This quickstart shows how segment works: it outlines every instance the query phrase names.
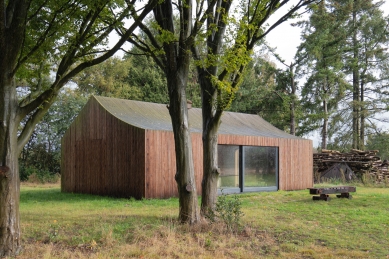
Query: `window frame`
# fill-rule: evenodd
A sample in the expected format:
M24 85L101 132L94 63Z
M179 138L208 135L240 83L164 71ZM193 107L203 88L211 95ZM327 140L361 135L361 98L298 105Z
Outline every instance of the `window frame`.
M242 145L234 145L222 144L218 144L218 146L239 146L239 187L224 187L218 188L218 194L227 194L255 192L261 192L278 191L279 187L279 147L275 146L264 146ZM245 154L245 147L260 147L275 148L275 174L276 180L275 178L276 186L260 187L244 187L245 167L245 160L244 162ZM219 155L219 148L218 150L218 157Z

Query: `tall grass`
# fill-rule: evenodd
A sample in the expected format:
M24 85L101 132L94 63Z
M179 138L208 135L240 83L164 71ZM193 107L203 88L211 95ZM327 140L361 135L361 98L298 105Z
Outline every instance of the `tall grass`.
M41 185L31 186L23 185L21 189L21 221L24 251L18 258L370 258L389 258L389 189L359 187L351 200L334 198L330 201L313 201L307 190L244 194L239 196L244 214L242 219L243 227L239 232L230 232L222 223L208 224L204 223L195 226L179 225L176 220L178 213L178 200L174 198L161 200L154 199L146 200L118 199L89 195L61 193L58 185L46 187Z

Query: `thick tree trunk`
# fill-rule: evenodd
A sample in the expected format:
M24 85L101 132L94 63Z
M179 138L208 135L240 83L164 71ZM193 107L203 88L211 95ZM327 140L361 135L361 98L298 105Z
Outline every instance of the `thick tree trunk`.
M19 214L19 200L20 186L18 162L17 133L18 125L17 112L18 106L15 89L11 84L12 79L7 77L7 73L2 73L0 80L0 137L0 257L17 255L21 249L20 221Z
M216 111L215 105L217 93L211 82L207 72L201 68L198 69L199 77L199 82L201 86L202 100L202 121L203 127L202 131L203 151L203 169L202 190L201 215L208 215L209 211L214 209L217 201L217 186L218 178L220 173L218 167L217 155L218 135L218 131L220 123L221 113Z
M164 55L165 59L163 68L167 78L169 98L169 111L172 121L172 125L174 134L176 157L176 172L175 179L177 183L179 198L179 220L183 223L193 224L200 221L200 216L195 179L192 150L192 144L189 127L186 91L191 54L190 49L193 43L193 38L190 37L191 34L192 2L188 1L182 7L179 1L179 7L182 8L180 17L181 21L179 33L180 37L178 42L165 42L163 46L165 52ZM161 28L174 34L175 32L174 23L173 4L171 0L167 0L159 3L154 9L154 15Z
M179 220L184 223L188 223L193 224L200 221L200 215L198 207L198 203L196 186L194 174L194 169L192 151L192 144L189 127L188 117L187 100L185 92L186 83L185 73L178 73L174 76L168 78L168 85L176 87L170 87L169 94L170 100L169 111L172 121L174 135L176 156L176 170L175 181L176 179L179 195Z
M220 120L214 117L213 118L212 106L210 102L209 105L204 105L204 104L208 102L203 102L203 111L202 115L203 119L203 134L202 138L203 144L203 168L202 191L202 196L201 211L202 215L206 215L210 210L214 210L217 199L217 186L218 178L220 173L218 167L217 155L218 135L217 133L219 128Z

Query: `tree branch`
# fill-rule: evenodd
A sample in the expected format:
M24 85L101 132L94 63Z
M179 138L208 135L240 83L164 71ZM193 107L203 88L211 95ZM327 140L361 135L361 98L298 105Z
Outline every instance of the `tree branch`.
M78 65L72 70L68 72L65 76L61 76L61 73L57 74L56 80L53 83L50 88L39 95L36 99L32 101L28 104L20 108L19 112L19 116L23 117L30 113L44 104L45 101L56 95L60 88L68 82L73 77L79 73L86 68L100 63L104 61L114 55L121 47L125 43L127 39L133 32L144 18L152 9L157 2L157 0L151 0L147 5L143 11L139 16L118 41L116 45L102 55L94 59L87 61L83 62ZM70 68L70 63L66 62ZM63 67L64 71L68 68ZM63 59L68 58L67 56Z

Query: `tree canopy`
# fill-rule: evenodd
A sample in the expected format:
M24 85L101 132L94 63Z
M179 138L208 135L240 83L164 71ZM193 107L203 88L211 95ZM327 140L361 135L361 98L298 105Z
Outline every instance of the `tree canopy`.
M105 0L97 1L83 0L79 1L67 0L55 0L33 1L29 0L9 1L0 2L0 173L0 256L17 255L21 248L21 243L19 217L19 174L18 159L21 152L33 133L36 125L44 116L54 102L62 87L76 75L86 68L101 63L113 55L125 42L155 5L157 1L149 1L140 8L135 6L136 1L117 1ZM113 47L108 47L108 37L118 26L124 24L129 24L123 31L122 36Z

